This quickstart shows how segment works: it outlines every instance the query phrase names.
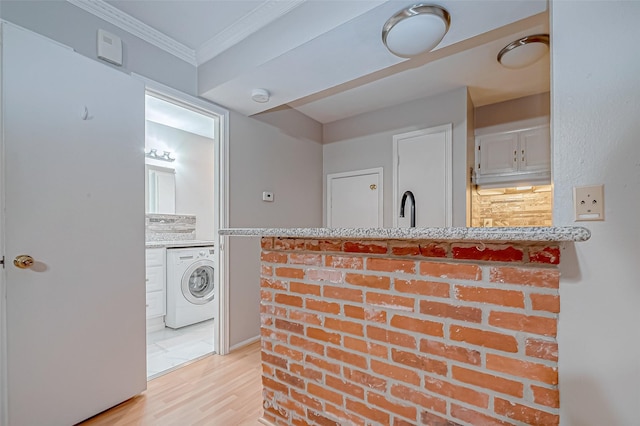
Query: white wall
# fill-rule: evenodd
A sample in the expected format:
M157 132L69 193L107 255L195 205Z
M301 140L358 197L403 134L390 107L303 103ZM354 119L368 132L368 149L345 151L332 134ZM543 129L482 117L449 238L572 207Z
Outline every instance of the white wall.
M151 164L175 169L176 197L176 214L196 214L196 239L211 240L215 238L214 221L214 215L216 210L214 202L214 178L215 174L214 141L209 138L154 122L146 121L146 148L156 148L160 154L165 150L170 151L177 160L171 163L157 160L146 160Z
M537 94L498 103L482 106L475 108L475 128L481 128L540 117L548 117L550 114L550 92Z
M378 167L384 167L384 227L392 227L392 156L392 139L394 135L427 128L453 122L453 226L466 226L468 174L467 165L467 144L468 140L467 127L467 89L463 87L446 93L330 123L324 126L323 169L323 184L327 174ZM326 224L326 196L323 194L323 216ZM322 194L327 192L325 187Z
M196 67L81 9L66 1L58 0L41 1L35 0L22 1L2 0L0 10L1 18L50 38L74 49L79 53L114 68L128 73L133 72L191 95L196 95L197 83ZM99 27L120 37L123 42L123 67L118 67L97 59L96 45L97 31Z
M230 206L229 227L317 227L322 225L321 209L322 203L322 148L318 126L309 126L306 138L301 132L298 113L291 110L288 121L281 115L277 121L284 127L287 123L292 130L282 130L269 124L231 112L230 117L230 184L229 192ZM230 290L230 347L259 335L260 267L260 238L231 237L228 249L230 264L229 270ZM274 203L262 202L262 191L274 192ZM289 136L295 132L297 137Z
M230 226L321 226L322 186L322 125L297 112L280 110L261 114L254 119L231 113L229 124ZM195 67L144 41L64 1L2 1L0 11L1 18L36 32L73 48L81 54L96 60L96 30L102 28L121 37L124 45L124 65L116 68L124 72L133 72L190 95L197 95L197 75ZM230 342L231 346L259 335L259 243L254 239L232 239L229 247L230 305ZM275 192L275 202L268 204L260 200L263 189ZM113 66L101 60L105 66Z
M585 2L564 0L551 2L552 30L552 117L554 192L554 224L559 225L585 225L593 232L590 241L569 246L562 254L561 307L558 335L561 412L561 424L574 426L640 425L639 405L640 401L640 217L640 63L637 44L640 33L640 2L615 1ZM605 222L573 222L572 187L601 183L605 185Z

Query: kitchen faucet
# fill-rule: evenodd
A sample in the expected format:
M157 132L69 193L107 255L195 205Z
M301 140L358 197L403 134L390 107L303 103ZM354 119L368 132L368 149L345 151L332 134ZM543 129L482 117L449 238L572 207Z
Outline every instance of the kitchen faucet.
M416 206L414 194L410 191L405 191L402 197L400 208L400 212L399 216L403 218L404 216L404 210L407 197L411 198L411 220L410 224L411 228L416 226L415 212Z

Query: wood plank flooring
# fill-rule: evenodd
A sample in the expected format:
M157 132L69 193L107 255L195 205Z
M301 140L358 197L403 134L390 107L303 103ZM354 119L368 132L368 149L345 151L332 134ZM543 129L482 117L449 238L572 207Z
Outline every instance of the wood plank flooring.
M257 421L262 414L262 399L260 343L256 342L224 356L212 355L150 381L146 392L79 424L85 426L105 425L114 426L144 425L161 426L256 426L261 424Z

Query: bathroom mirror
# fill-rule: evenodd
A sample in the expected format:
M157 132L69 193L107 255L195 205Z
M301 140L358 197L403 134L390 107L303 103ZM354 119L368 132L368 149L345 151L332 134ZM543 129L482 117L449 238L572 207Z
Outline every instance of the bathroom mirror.
M145 165L146 175L145 183L146 201L146 212L160 214L175 214L175 169L151 165Z

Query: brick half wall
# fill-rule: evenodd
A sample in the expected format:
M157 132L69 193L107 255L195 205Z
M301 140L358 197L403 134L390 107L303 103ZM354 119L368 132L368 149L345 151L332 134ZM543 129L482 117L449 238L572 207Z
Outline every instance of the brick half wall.
M559 249L558 245L415 241L365 241L262 238L261 313L264 419L276 425L506 425L511 424L558 425L559 411L556 332L559 309Z

